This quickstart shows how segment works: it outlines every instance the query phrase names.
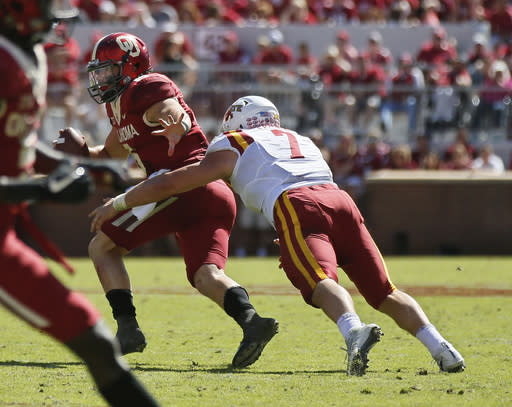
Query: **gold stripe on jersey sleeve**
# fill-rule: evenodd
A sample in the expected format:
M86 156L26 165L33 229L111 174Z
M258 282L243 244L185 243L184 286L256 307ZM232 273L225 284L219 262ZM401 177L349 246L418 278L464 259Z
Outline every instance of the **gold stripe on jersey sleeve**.
M244 139L241 133L237 132L231 132L230 135L233 136L233 137L244 151L249 147L249 143Z

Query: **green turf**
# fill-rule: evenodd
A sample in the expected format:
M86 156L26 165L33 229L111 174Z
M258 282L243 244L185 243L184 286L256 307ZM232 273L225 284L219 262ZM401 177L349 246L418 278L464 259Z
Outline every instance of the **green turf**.
M188 285L181 259L128 258L127 263L135 289L135 300L141 325L149 343L144 353L126 356L136 374L165 406L479 406L509 406L512 402L512 341L510 337L512 296L461 297L453 296L421 296L417 298L442 333L457 346L466 359L467 369L463 374L440 374L427 352L414 338L397 328L390 319L369 307L359 295L353 298L363 321L380 323L385 335L371 353L369 371L365 377L347 377L341 337L336 328L321 312L305 305L277 266L277 259L230 259L227 270L232 277L248 288L253 302L261 314L276 317L280 322L280 332L268 346L259 361L249 368L239 371L230 370L229 364L241 338L241 330L216 305L197 293ZM82 363L60 345L0 310L0 406L105 406ZM512 289L512 258L452 257L387 258L392 279L397 286L435 286ZM67 284L84 291L88 297L103 313L109 326L114 327L109 308L94 271L87 259L73 259L78 273L71 278L55 265L56 274ZM352 287L343 274L342 284Z

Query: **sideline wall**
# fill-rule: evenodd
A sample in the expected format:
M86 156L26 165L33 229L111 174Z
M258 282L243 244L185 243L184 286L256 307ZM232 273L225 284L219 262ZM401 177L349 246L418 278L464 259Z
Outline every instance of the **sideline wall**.
M512 255L512 172L505 175L482 174L469 171L443 171L434 173L426 171L379 171L368 177L365 216L367 224L383 254L459 254L470 255L474 254L505 255Z

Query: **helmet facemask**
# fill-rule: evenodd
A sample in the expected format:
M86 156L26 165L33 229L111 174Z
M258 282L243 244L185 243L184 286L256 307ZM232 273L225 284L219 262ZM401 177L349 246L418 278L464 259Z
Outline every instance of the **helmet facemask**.
M99 104L110 102L114 100L126 89L130 82L130 78L127 78L122 75L124 65L126 60L124 57L122 62L120 62L109 60L101 62L97 60L92 61L88 63L87 68L89 75L89 86L88 91L91 97Z

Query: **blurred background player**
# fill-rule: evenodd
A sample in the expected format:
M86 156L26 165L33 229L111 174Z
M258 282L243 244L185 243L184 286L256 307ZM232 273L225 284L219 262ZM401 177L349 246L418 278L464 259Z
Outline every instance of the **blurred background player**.
M121 358L119 345L100 318L100 314L81 294L71 291L60 283L51 273L43 258L23 243L17 236L15 229L16 218L21 218L26 226L35 227L29 221L25 201L44 200L67 202L75 202L86 199L93 187L92 180L83 167L67 165L61 166L47 177L33 178L33 167L36 155L37 130L45 107L45 97L47 81L47 66L42 42L51 28L51 21L55 18L74 17L75 10L60 0L58 10L50 0L27 0L23 1L7 0L0 3L0 75L5 81L0 90L0 137L3 155L0 166L0 303L13 313L34 327L45 332L65 345L85 362L101 394L113 406L157 406L157 404L133 375ZM53 247L49 241L41 240L48 249ZM61 262L69 268L68 264L60 257Z
M262 212L278 233L282 266L293 285L300 290L305 302L322 310L338 327L346 342L348 355L347 374L362 375L366 372L369 350L380 340L381 330L377 324L363 324L355 311L354 303L348 291L338 284L338 265L342 268L369 304L392 318L400 327L418 338L428 349L442 371L457 372L465 369L464 359L450 343L443 338L414 299L394 286L390 279L385 263L366 226L358 208L348 194L334 184L331 172L320 151L309 138L280 126L280 115L274 104L267 99L257 96L246 96L235 101L226 111L222 126L223 133L212 140L204 161L142 182L126 193L118 196L91 212L92 229L98 230L103 223L127 208L159 200L170 194L182 192L217 179L225 179L240 196L245 205ZM167 136L175 123L163 121L164 129L155 131L155 135Z
M176 196L170 196L147 207L125 211L99 229L89 244L89 252L118 325L117 335L123 354L144 351L146 339L138 324L132 298L131 283L123 262L123 256L138 246L161 237L174 234L183 255L190 284L225 310L243 328L243 340L231 363L237 368L246 367L258 359L264 347L277 332L279 323L271 318L261 318L250 303L247 291L226 275L224 269L228 251L228 240L236 215L236 205L233 193L224 181L220 180ZM164 75L150 72L152 68L147 46L139 37L126 33L112 33L97 41L87 68L90 78L89 93L96 102L104 105L113 127L103 146L88 147L76 131L71 131L69 137L63 137L58 147L64 151L80 144L91 158L106 158L127 159L130 155L148 177L200 161L204 156L208 142L191 109L186 103L181 91L171 79ZM168 139L153 136L151 131L162 128L159 120L170 116L182 119L166 132Z

